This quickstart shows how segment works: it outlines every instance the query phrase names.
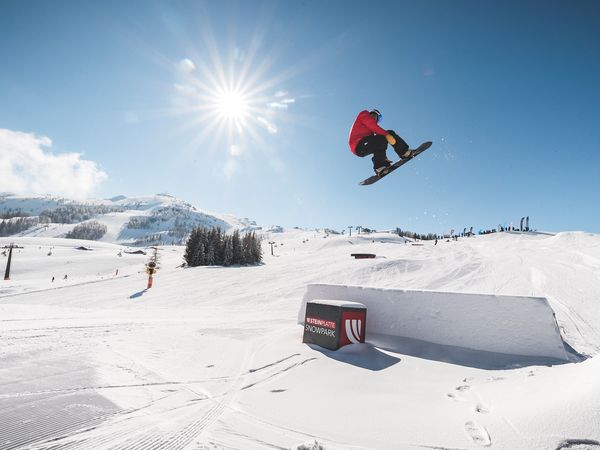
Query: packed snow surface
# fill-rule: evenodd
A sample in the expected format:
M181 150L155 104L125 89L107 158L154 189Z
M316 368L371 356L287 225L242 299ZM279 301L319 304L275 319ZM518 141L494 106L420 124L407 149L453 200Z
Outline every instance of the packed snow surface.
M495 234L449 241L413 243L386 233L346 236L293 229L265 235L263 266L181 268L183 247L159 247L159 270L149 291L144 266L150 256L126 254L119 245L46 238L0 238L0 247L12 242L24 248L13 250L11 279L0 283L0 449L320 449L600 449L600 236L582 233L537 234ZM545 298L554 312L569 360L552 363L437 343L431 339L405 340L382 346L355 343L334 352L302 344L302 329L297 316L309 283L346 285L388 290L428 291ZM356 260L349 255L356 252L375 253L378 258ZM461 310L467 324L478 312L475 306ZM0 255L0 266L3 270L8 257ZM267 242L277 242L272 254ZM519 312L535 315L535 308Z

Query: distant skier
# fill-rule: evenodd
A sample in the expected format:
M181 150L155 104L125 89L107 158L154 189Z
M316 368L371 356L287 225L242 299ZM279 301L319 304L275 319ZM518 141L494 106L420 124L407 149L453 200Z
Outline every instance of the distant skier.
M364 110L360 112L355 120L350 132L349 139L349 145L352 153L360 157L364 157L368 155L373 155L372 159L374 171L378 175L386 168L393 163L387 158L386 151L388 144L392 146L401 159L408 159L412 154L407 143L392 130L385 130L378 125L382 119L382 115L379 110L374 109L370 111Z

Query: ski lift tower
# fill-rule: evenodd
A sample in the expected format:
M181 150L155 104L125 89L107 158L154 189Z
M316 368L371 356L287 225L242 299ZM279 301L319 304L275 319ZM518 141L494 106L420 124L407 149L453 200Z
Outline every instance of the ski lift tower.
M10 280L10 272L12 257L12 252L13 248L23 248L18 246L17 246L13 243L10 244L4 247L5 249L9 249L8 259L6 267L5 272L4 280L6 281Z

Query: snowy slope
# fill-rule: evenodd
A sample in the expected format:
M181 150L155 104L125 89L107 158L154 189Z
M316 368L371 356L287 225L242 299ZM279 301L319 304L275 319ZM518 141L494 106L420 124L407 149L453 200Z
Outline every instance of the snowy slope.
M54 211L60 208L77 208L82 207L97 208L99 212L88 219L69 223L42 223L19 233L18 236L55 237L63 237L80 222L96 221L106 226L108 230L101 240L105 242L133 245L165 244L182 243L194 226L219 227L224 231L236 229L247 231L260 229L253 220L236 218L232 215L212 213L200 210L188 203L167 194L158 194L153 196L133 197L118 196L111 199L78 201L61 198L48 197L38 198L21 197L8 194L0 194L0 214L12 211L20 211L30 216L38 216L45 211ZM131 221L138 221L135 226Z
M497 234L417 246L389 234L342 236L294 229L265 235L265 265L254 267L222 267L181 268L183 248L169 246L160 249L160 268L153 288L145 292L144 256L116 256L120 247L106 243L87 243L95 249L85 253L47 238L9 239L25 247L14 255L12 279L0 285L0 449L106 449L110 448L171 449L251 449L294 448L317 441L326 449L481 449L600 449L600 236L581 233L546 235ZM581 356L574 362L549 366L527 362L495 369L472 357L462 360L436 344L387 351L367 344L349 346L335 352L301 344L302 328L295 322L308 283L326 283L404 289L546 297L553 308L564 339ZM356 252L376 253L377 259L355 260L349 255ZM69 271L68 280L51 283L51 275ZM278 242L272 257L266 241ZM2 237L0 247L10 241Z

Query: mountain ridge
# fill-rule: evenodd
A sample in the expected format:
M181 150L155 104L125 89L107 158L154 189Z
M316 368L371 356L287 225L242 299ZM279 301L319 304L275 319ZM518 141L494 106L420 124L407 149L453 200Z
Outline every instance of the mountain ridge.
M104 231L99 241L135 246L152 245L179 244L184 243L191 230L196 226L218 227L227 233L237 229L241 232L255 231L262 229L250 218L239 218L231 214L224 214L211 212L197 208L190 203L165 193L146 196L129 197L120 195L107 199L94 199L78 200L54 196L21 196L9 193L0 193L0 236L15 236L64 237L78 226L82 228L97 227Z

